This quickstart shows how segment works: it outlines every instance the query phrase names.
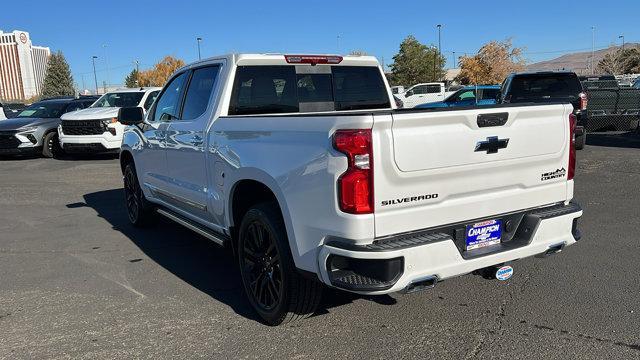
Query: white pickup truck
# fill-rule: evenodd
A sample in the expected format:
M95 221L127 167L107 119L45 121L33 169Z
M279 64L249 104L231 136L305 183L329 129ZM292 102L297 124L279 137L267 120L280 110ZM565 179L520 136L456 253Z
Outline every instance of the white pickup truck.
M118 152L122 141L122 137L125 126L117 122L117 115L120 107L140 106L146 111L151 107L161 88L156 87L148 87L144 88L132 88L122 89L104 94L89 107L64 114L58 127L58 137L60 146L66 153Z
M301 55L240 55L217 56L188 65L174 73L145 117L142 108L120 108L118 120L127 125L120 154L127 213L133 225L147 224L161 214L215 242L233 249L249 301L266 323L274 325L311 314L318 304L323 286L371 295L402 291L407 292L433 287L438 281L476 271L492 271L498 279L508 279L514 270L507 263L526 257L556 253L579 240L578 219L583 213L579 205L572 202L575 170L574 117L570 103L535 105L492 105L472 109L396 110L381 68L373 57Z
M405 108L412 108L418 105L426 103L443 101L447 96L454 92L446 92L444 83L436 82L432 83L422 83L414 85L407 89L407 91L394 93L402 102Z

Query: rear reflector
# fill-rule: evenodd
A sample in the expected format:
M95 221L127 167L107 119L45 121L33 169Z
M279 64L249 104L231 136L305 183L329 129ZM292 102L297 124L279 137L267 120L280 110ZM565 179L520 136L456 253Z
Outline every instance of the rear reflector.
M309 64L313 65L320 64L339 64L344 59L340 56L327 56L305 55L285 55L285 59L287 63L296 64Z
M573 114L569 114L569 138L570 148L568 166L567 172L568 176L567 179L572 180L575 174L576 158L575 135L575 130L577 122L577 117Z
M338 181L338 201L340 209L344 212L355 214L366 214L373 213L374 206L373 201L373 178L372 137L370 129L358 129L354 130L337 130L334 136L334 148L348 156L348 168L340 177Z

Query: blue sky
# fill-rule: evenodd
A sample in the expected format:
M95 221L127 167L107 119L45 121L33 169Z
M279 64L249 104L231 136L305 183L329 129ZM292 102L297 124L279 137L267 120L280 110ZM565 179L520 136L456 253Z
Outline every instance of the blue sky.
M93 78L90 56L97 55L98 83L108 80L112 84L122 84L124 77L134 66L134 61L139 59L141 68L148 68L165 55L173 55L190 62L197 59L196 37L203 37L201 45L203 57L229 52L328 53L347 53L352 50L362 50L390 64L402 39L411 34L423 43L437 44L436 24L442 24L442 48L448 62L447 67L452 66L452 50L458 55L475 52L486 41L511 37L515 45L526 47L525 57L532 62L556 57L564 53L591 48L591 26L596 26L596 48L602 48L621 41L617 36L624 34L626 42L640 42L638 19L640 15L640 0L580 1L547 0L502 2L448 1L346 1L188 1L145 1L141 0L81 1L70 0L58 3L53 1L5 1L0 12L0 29L4 31L24 30L29 32L35 45L49 46L53 50L62 50L69 61L76 83L81 86L84 78L85 88L92 88Z

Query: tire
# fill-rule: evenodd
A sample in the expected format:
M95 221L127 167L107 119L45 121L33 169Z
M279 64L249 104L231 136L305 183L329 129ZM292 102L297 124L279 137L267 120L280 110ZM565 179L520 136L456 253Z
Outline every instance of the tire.
M125 204L127 211L128 218L131 224L138 227L146 225L150 222L153 209L151 205L146 199L139 184L134 164L130 163L125 166L124 175L124 182Z
M586 143L587 134L586 132L581 135L576 137L575 140L575 146L576 150L581 150L585 147Z
M62 152L58 139L58 133L53 131L46 134L43 138L43 144L42 155L47 158L54 158L60 155Z
M274 326L308 317L314 313L320 301L323 286L320 282L307 279L301 276L295 267L290 250L283 220L278 207L272 203L262 203L254 206L248 210L241 223L239 234L237 251L240 270L245 292L251 305L266 324Z

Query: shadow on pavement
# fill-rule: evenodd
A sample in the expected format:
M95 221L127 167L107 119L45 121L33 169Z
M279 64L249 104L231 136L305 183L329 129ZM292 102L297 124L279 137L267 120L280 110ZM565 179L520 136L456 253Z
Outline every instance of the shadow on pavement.
M640 148L640 132L631 132L617 133L588 133L587 138L587 145L594 146L612 147L625 148Z
M110 223L113 229L125 235L151 259L190 285L232 308L237 314L253 320L260 321L245 297L238 269L230 250L221 248L208 240L159 215L157 221L153 225L142 229L134 227L129 223L124 206L124 195L122 189L112 189L83 195L85 203L68 204L67 208L91 207L104 219ZM327 314L330 308L344 305L359 299L366 299L384 305L393 305L396 301L390 296L375 296L367 297L331 289L326 289L322 302L315 315Z

